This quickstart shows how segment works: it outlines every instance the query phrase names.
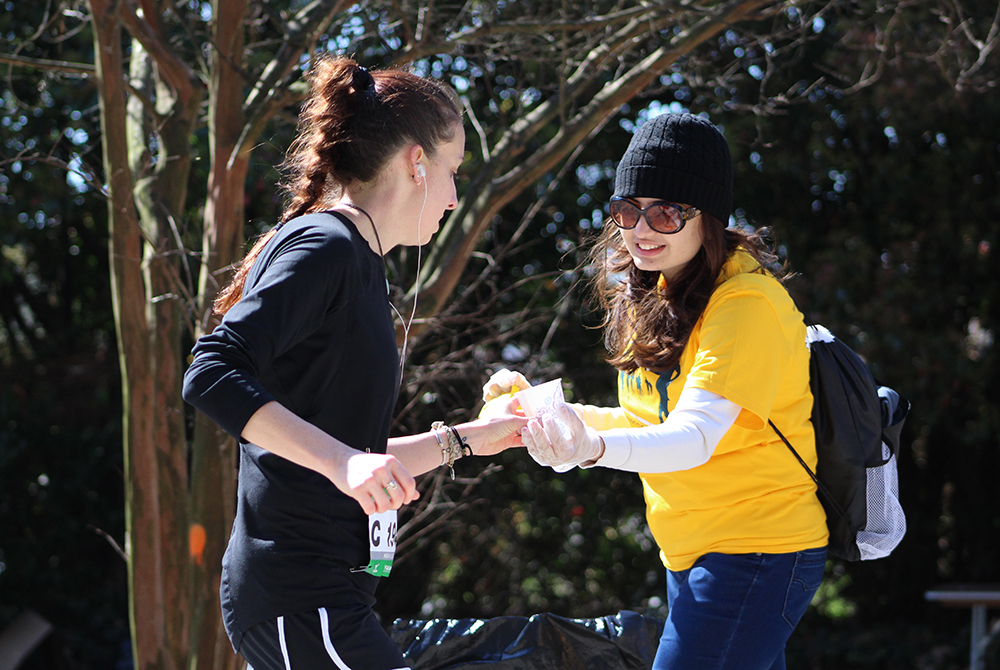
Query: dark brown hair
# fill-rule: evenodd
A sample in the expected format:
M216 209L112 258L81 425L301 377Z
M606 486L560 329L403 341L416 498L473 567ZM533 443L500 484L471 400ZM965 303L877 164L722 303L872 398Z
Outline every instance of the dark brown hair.
M368 72L349 57L324 55L318 58L309 73L310 93L299 114L299 130L282 167L288 176L282 185L289 198L279 225L304 214L323 210L346 185L373 181L399 149L411 143L419 144L431 158L439 146L452 140L463 116L461 104L455 91L441 82L398 69ZM276 231L277 227L261 236L243 260L230 283L219 294L214 303L215 313L224 314L241 298L247 275L259 253Z
M701 212L703 244L694 258L684 266L665 290L658 287L659 271L641 271L634 263L614 223L609 220L605 222L602 233L590 251L591 289L605 312L603 322L605 342L610 355L607 361L620 370L630 372L640 367L661 372L669 370L676 366L691 333L717 285L721 269L728 256L742 247L757 260L760 270L781 278L783 269L773 269L778 259L769 250L763 238L766 231L750 233L734 228L728 228L716 218Z

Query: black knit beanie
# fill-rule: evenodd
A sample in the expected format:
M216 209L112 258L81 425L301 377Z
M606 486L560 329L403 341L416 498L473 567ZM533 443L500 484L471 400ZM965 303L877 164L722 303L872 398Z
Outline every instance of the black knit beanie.
M615 196L632 198L647 197L694 206L716 218L727 226L732 209L733 187L733 170L732 161L726 140L716 127L700 116L685 113L661 115L644 123L635 133L616 170Z

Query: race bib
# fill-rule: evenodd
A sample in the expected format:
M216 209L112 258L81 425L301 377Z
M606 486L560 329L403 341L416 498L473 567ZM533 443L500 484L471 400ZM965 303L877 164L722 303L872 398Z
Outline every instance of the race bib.
M397 510L390 510L385 512L369 515L369 537L370 561L363 571L378 577L386 577L390 574L396 546L397 525Z

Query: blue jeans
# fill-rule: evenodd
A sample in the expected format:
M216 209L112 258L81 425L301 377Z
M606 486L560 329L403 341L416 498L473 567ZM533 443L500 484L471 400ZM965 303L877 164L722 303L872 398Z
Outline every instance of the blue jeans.
M826 547L785 554L746 554L732 555L712 553L701 556L690 569L677 572L667 571L667 584L669 611L652 670L785 670L784 651L785 643L809 605L822 580L827 553Z

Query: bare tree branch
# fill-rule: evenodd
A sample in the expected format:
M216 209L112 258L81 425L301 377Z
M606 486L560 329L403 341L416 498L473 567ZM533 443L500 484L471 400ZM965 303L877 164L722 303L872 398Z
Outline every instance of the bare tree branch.
M175 52L154 28L149 20L139 17L133 5L134 0L123 0L118 3L119 15L123 24L128 30L131 36L139 42L157 64L160 74L183 103L195 95L194 87L202 85L196 73Z
M485 499L473 499L470 494L485 478L503 469L500 465L490 464L472 478L456 478L453 483L448 480L444 469L440 469L422 478L420 483L421 497L416 506L411 506L413 514L399 529L395 561L397 565L404 563L414 552L417 546L446 530L455 523L456 517L471 506L484 503ZM462 487L454 497L447 495L457 487Z
M74 167L65 161L51 154L34 153L30 154L23 151L11 158L0 160L0 167L18 162L27 162L51 165L64 171L79 176L93 191L104 199L108 199L108 193L105 187L92 172L82 170Z
M490 153L487 136L469 100L468 96L462 96L462 102L468 116L479 138L482 156L484 163L488 163L490 159Z
M229 166L239 156L249 153L264 127L276 112L291 101L305 96L305 87L286 80L292 72L299 65L302 54L312 50L319 38L328 28L333 17L351 5L350 0L315 0L301 9L286 25L286 38L278 52L265 68L247 98L244 107L247 118L244 130L229 159Z
M540 149L502 176L486 177L491 165L484 166L484 173L460 204L439 234L441 241L429 253L422 281L424 299L420 315L426 316L439 310L457 283L474 245L493 216L521 190L538 179L579 144L584 143L611 118L615 109L645 88L681 56L751 13L771 4L773 0L742 0L721 5L694 25L678 34L666 45L657 49L625 73L603 88ZM490 164L502 164L518 153L523 140L519 138L496 146ZM533 126L537 122L536 116L547 116L536 109L512 128L509 138L517 135L517 125ZM575 75L577 81L588 78L582 66ZM539 107L547 106L550 110L558 104L551 98ZM576 90L576 86L570 86L571 96Z
M979 41L972 32L971 20L965 18L961 4L956 1L954 5L960 19L959 29L965 35L969 42L978 51L978 57L974 62L962 68L957 78L955 86L959 90L965 88L972 79L985 65L988 57L1000 44L1000 3L998 6L987 35L985 39Z
M102 529L89 524L86 526L95 533L106 540L123 561L127 562L129 561L129 557L125 550L121 546L111 535Z
M69 74L88 76L92 76L97 72L92 64L33 58L9 54L0 54L0 63L42 71L51 71Z

